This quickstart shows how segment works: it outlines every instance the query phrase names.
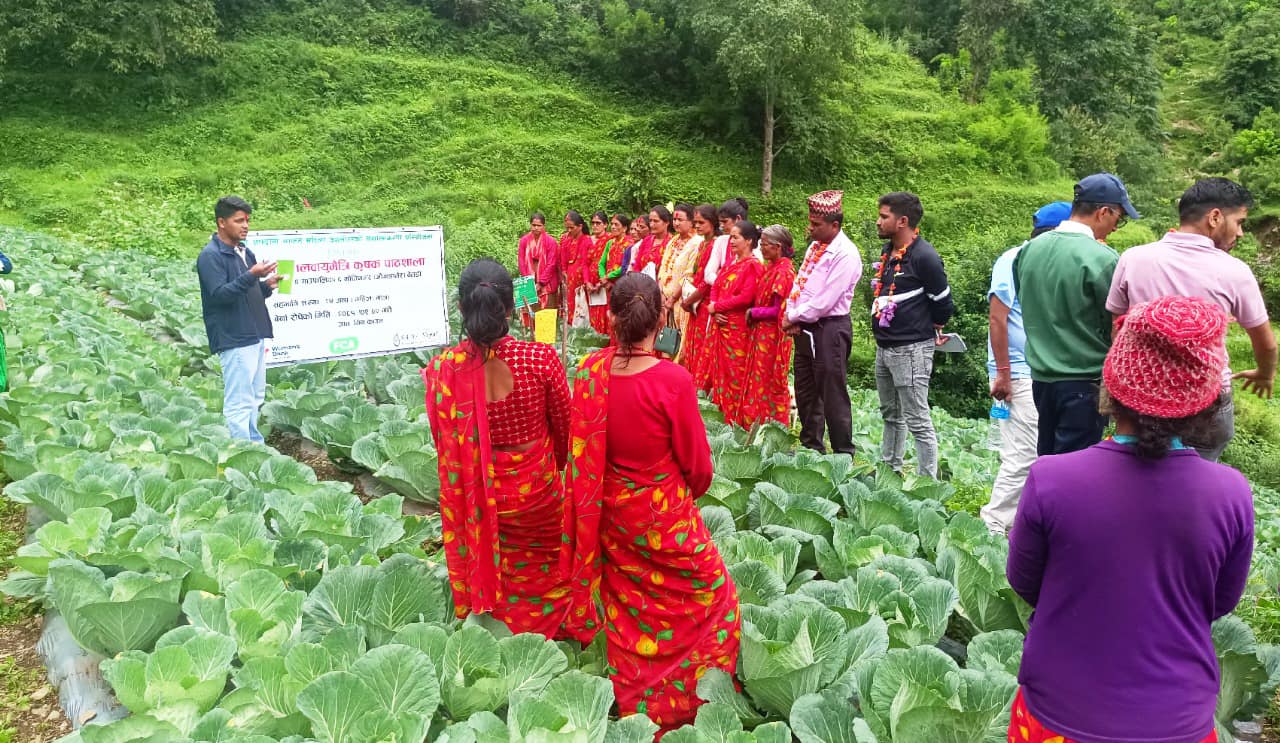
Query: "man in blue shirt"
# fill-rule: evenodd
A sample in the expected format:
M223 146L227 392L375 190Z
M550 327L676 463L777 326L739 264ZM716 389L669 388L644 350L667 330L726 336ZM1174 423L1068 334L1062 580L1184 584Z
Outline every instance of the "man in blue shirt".
M991 531L1005 534L1013 522L1019 498L1030 467L1037 457L1038 416L1032 391L1031 371L1025 356L1026 338L1013 278L1014 261L1026 242L1002 254L994 264L989 292L989 320L988 369L991 397L1009 405L1009 417L1001 422L1000 466L988 504L981 509L981 517ZM1070 202L1060 201L1044 205L1034 213L1032 238L1053 229L1070 216Z
M266 378L265 339L272 338L272 325L265 301L279 282L275 262L259 262L243 244L248 235L251 206L237 195L220 198L214 207L217 231L199 255L196 265L201 291L202 312L211 352L218 355L224 379L224 414L232 438L263 442L257 427L259 409L265 398Z

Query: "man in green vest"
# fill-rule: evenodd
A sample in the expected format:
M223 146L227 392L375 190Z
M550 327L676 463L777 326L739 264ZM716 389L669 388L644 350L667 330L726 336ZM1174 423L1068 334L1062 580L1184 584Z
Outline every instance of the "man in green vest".
M1084 177L1075 187L1070 218L1051 231L1032 240L1021 251L1014 263L1014 280L1024 319L1027 360L1031 370L1033 396L1039 417L1037 449L1039 456L1082 450L1100 441L1107 421L1098 411L1098 399L1103 363L1111 343L1111 316L1105 305L1119 254L1101 242L1130 218L1140 218L1119 178L1107 172Z

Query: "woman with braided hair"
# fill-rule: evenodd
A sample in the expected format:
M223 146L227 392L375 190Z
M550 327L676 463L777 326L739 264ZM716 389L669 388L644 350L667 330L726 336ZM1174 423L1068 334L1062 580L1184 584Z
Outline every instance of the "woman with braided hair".
M441 517L447 565L457 616L489 612L515 632L532 632L557 638L568 607L566 578L559 568L564 506L560 474L567 459L569 404L566 376L553 346L511 339L508 322L514 309L513 283L504 266L484 257L465 267L458 282L460 308L467 338L433 359L430 367L422 369L429 423L438 454Z
M1228 320L1222 309L1200 298L1165 297L1134 307L1122 318L1103 368L1102 410L1116 421L1115 436L1083 451L1043 457L1030 468L1011 531L1007 573L1012 588L1035 608L1024 647L1008 738L1011 743L1094 741L1164 741L1170 743L1215 741L1215 706L1221 680L1210 625L1234 609L1245 587L1253 548L1254 516L1250 486L1238 471L1203 459L1183 441L1214 423L1226 360L1224 341Z
M566 478L567 501L562 569L571 576L572 606L565 628L585 644L604 628L609 670L621 714L644 713L667 730L692 721L701 702L695 693L698 680L709 667L734 672L741 638L737 591L695 502L709 487L714 470L691 376L679 365L655 357L653 347L666 313L657 281L641 273L629 273L619 280L610 299L610 318L618 344L586 356L575 376L572 401L571 452Z

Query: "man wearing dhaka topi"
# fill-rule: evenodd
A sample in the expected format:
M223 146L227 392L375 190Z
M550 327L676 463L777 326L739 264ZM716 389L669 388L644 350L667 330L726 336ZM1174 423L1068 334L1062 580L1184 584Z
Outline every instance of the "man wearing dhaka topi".
M857 247L843 232L842 191L828 190L808 198L810 243L785 306L784 331L795 336L794 369L796 403L801 424L801 442L805 447L825 453L824 432L828 433L832 451L853 455L851 404L846 379L851 339L850 308L855 286L862 274L862 262Z

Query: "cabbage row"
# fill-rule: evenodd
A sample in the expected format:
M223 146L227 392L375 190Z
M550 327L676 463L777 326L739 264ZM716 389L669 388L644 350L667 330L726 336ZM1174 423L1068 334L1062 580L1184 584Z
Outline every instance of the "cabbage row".
M97 254L27 233L0 230L0 244L19 264L7 323L14 390L0 401L0 464L11 481L4 494L47 520L19 553L3 591L56 608L81 646L101 658L101 672L131 715L113 723L87 726L65 740L87 743L307 743L418 743L422 741L650 741L657 726L641 715L616 720L600 642L586 648L510 632L482 618L453 619L436 517L403 516L405 498L434 503L439 488L423 415L418 355L272 370L266 421L318 443L339 468L372 473L387 492L365 503L344 483L317 480L313 470L267 447L229 440L220 413L221 383L203 345L194 275L188 265L152 265L124 254ZM751 439L704 409L716 464L716 482L699 505L742 595L743 639L737 678L709 671L695 690L706 701L695 723L667 735L665 741L893 742L1003 740L1029 610L1003 579L1007 545L971 516L943 508L953 486L800 450L786 428L766 425ZM1226 741L1230 722L1260 713L1280 680L1280 650L1258 645L1245 623L1230 616L1214 627L1224 677L1217 715ZM990 461L979 425L942 418L943 457L956 478L989 479ZM879 434L873 407L859 404L858 438L865 451Z

